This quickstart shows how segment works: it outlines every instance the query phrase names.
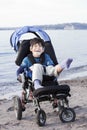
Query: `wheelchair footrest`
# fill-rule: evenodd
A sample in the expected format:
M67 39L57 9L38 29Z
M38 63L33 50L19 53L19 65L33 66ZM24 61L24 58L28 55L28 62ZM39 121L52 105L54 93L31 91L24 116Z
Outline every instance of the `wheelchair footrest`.
M66 96L70 96L69 91L70 93L70 87L67 85L55 85L53 86L49 86L42 88L40 88L36 90L33 92L33 96L36 97L43 95L47 95L54 94L52 95L61 94L62 93L68 95Z

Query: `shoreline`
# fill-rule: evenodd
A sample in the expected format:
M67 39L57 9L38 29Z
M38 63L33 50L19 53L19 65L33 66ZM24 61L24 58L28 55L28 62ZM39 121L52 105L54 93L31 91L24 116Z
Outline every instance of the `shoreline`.
M21 96L22 86L22 84L16 81L15 83L10 82L12 83L8 83L9 87L11 87L12 87L12 84L15 88L15 85L17 89L19 86L19 89L17 90L12 90L12 88L11 89L11 91L5 94L4 92L4 94L0 94L0 100L5 100L3 99L10 100L16 95ZM69 84L71 87L72 85L75 81L76 86L79 82L80 83L82 84L82 82L86 82L87 76L77 76L79 77L75 76L77 77L72 76L74 77L71 77L67 78L69 77L64 78L62 77L61 79L61 75L58 79L58 83L61 85L62 84ZM87 84L85 83L84 83L85 85ZM5 82L5 84L6 84L6 83Z
M62 123L59 118L58 115L59 114L53 111L51 103L47 102L43 102L42 105L41 104L43 110L45 110L47 118L46 125L43 127L41 127L37 126L36 121L36 116L34 112L35 107L34 107L32 103L27 104L26 106L26 110L23 114L23 118L20 121L16 119L15 114L13 110L13 101L11 98L10 100L4 99L0 100L0 126L1 130L8 130L6 129L13 130L26 130L30 128L32 129L30 130L44 130L46 128L48 130L82 130L86 130L87 128L87 76L83 77L79 77L69 80L67 80L59 81L59 84L66 84L70 86L71 92L70 90L71 96L70 98L69 96L69 103L70 107L74 109L76 113L76 120L74 122L68 123Z

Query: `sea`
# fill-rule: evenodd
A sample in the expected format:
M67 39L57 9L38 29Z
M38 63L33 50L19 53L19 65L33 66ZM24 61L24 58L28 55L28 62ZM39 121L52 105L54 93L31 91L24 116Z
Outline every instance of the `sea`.
M70 79L87 76L87 30L45 30L50 37L51 39L52 44L54 48L55 52L58 62L59 63L60 63L64 60L68 58L73 58L73 61L69 69L66 69L59 75L58 80L63 80ZM13 96L18 94L19 95L21 94L22 84L17 81L16 72L16 71L18 67L15 63L15 60L17 56L17 54L11 46L10 41L11 34L16 30L0 30L0 99L7 98L9 99L13 97ZM28 36L29 38L29 35Z

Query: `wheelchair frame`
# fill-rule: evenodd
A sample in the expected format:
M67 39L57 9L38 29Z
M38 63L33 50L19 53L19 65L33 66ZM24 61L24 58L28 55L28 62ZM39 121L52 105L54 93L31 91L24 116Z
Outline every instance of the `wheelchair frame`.
M70 122L75 121L76 116L75 111L71 108L69 106L69 102L68 97L72 96L69 94L70 89L68 85L62 85L62 86L58 84L57 85L57 81L56 80L54 85L55 86L46 86L48 87L37 89L39 90L34 90L34 88L31 80L27 78L26 77L24 74L24 81L26 82L24 82L22 87L25 92L24 98L25 104L28 103L30 103L29 99L30 89L33 93L33 101L32 101L35 107L36 119L36 123L40 126L44 126L46 122L46 115L45 111L41 108L41 106L40 102L46 101L50 101L48 102L53 103L56 98L58 101L57 105L55 106L53 106L53 108L57 108L59 113L59 117L60 119L63 123L67 123ZM22 118L22 114L23 110L22 109L22 105L21 98L17 96L15 96L14 99L14 109L16 113L16 118L19 120L23 119ZM52 91L55 90L56 92L55 84L56 84L56 87L61 87L65 88L63 91L62 93L62 91L55 94L56 93ZM54 87L55 89L51 88L53 89L50 94L49 90L50 91L49 87ZM44 94L41 93L43 93L43 89L45 90L44 92ZM63 88L59 88L60 91ZM68 91L66 91L66 87L67 89L68 87ZM48 89L46 90L44 89ZM45 93L46 91L46 95Z

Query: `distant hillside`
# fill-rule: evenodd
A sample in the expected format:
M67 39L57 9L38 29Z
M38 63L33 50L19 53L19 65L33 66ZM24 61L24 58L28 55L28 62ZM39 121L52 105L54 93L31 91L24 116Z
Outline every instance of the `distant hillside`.
M53 24L49 25L37 25L39 26L35 25L33 26L41 28L44 30L73 30L71 29L80 30L86 30L87 28L87 23L64 23L60 24L55 24L51 25ZM0 30L14 30L18 28L21 28L19 27L0 27Z
M46 29L50 29L61 30L66 30L64 29L73 30L71 29L80 30L86 30L87 28L87 24L83 23L62 23L64 24L59 24L49 25L45 25L41 26L43 25L37 26L40 27L46 30Z

